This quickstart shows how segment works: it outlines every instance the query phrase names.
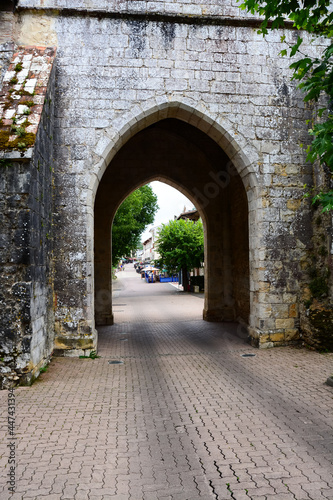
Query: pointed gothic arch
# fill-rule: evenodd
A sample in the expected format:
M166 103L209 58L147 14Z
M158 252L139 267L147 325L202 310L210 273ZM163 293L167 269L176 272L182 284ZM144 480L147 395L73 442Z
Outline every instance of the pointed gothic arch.
M163 103L140 114L122 126L119 132L114 135L113 140L104 141L104 148L91 184L91 203L95 197L94 217L95 256L95 296L99 302L91 305L96 312L96 324L112 324L112 288L110 267L111 257L111 225L116 209L131 191L151 180L161 180L180 190L196 204L205 222L206 232L205 240L206 256L206 295L203 315L205 319L215 321L240 319L254 327L256 318L254 276L257 266L257 240L254 229L258 221L257 200L258 196L257 181L249 160L240 146L222 126L211 118L189 106L179 103ZM170 160L153 171L143 167L145 161L141 158L141 168L138 167L138 152L146 150L151 143L158 144L158 139L163 134L168 137L169 144L178 140L170 136L178 133L187 146L177 146L182 156L187 158L182 179L170 170ZM240 224L239 231L244 233L248 243L239 237L247 256L248 266L246 270L243 247L240 259L244 268L237 272L235 258L235 232L231 225ZM191 162L196 163L196 183L189 166ZM205 143L201 155L197 142ZM188 144L191 133L195 137L189 149ZM196 151L196 159L191 158L191 148ZM244 309L238 304L243 301L248 302ZM236 298L234 290L235 286L240 292ZM240 272L245 272L242 280ZM198 174L200 168L204 175ZM232 267L235 272L231 278ZM215 150L208 154L207 150ZM237 204L237 196L241 202ZM94 249L90 242L89 248Z

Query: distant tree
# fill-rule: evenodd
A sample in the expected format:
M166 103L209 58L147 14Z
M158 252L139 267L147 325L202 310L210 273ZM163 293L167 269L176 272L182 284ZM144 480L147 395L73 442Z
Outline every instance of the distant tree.
M185 220L182 219L171 221L167 224L163 224L159 232L157 241L160 258L154 263L161 268L165 268L170 273L182 271L184 290L187 290L188 281L187 272L194 268L200 267L204 259L204 238L202 222L200 221L195 222L190 220Z
M326 106L314 110L312 125L309 129L309 134L314 137L312 143L307 150L307 160L314 162L318 160L323 167L329 168L333 174L333 115L332 111L333 101L333 12L331 0L237 0L242 2L240 8L247 11L260 14L264 18L259 33L266 35L271 30L283 28L286 20L291 20L299 33L296 42L288 45L286 49L281 51L282 56L288 55L292 57L299 54L303 57L289 65L293 72L292 79L300 81L299 88L305 92L304 102L312 101L318 102L322 96L326 96ZM311 57L304 53L303 39L301 38L302 32L309 32L314 38L323 37L327 43L317 57ZM317 193L311 201L321 203L324 211L333 210L333 190ZM282 36L281 41L286 43L286 37Z
M116 266L121 258L128 255L140 246L140 236L148 225L153 223L156 211L158 210L157 197L154 193L150 185L146 185L141 187L129 195L119 207L114 218L112 229L112 265Z

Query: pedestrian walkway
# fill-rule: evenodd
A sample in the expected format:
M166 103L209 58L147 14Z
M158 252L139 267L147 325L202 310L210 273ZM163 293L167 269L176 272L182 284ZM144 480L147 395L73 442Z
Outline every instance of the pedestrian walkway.
M7 391L1 391L1 474L0 499L71 500L91 499L142 500L305 500L333 499L333 388L324 383L333 372L333 355L296 348L255 349L246 343L246 329L236 324L217 324L202 321L203 297L199 294L184 294L167 283L145 283L129 264L118 276L114 288L115 326L99 328L99 359L56 358L31 388L21 387L15 390L16 407L15 438L17 467L15 493L9 496L6 484L9 454L7 424Z

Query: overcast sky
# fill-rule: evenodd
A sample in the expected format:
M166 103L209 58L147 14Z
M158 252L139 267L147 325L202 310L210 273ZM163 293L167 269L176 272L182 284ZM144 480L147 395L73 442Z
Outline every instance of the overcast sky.
M149 226L141 238L141 241L144 241L150 237L149 229L152 227L157 226L163 223L167 223L171 220L173 220L175 215L177 216L183 212L184 206L186 206L186 210L191 210L193 207L193 203L181 193L177 190L166 184L158 181L152 181L150 184L154 192L158 197L158 203L159 209L155 216L155 220L153 225Z

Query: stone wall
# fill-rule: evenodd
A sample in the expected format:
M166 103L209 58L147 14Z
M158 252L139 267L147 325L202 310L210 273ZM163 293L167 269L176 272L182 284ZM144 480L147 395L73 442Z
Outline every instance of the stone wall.
M29 163L1 160L0 170L1 182L1 226L0 245L1 249L0 316L1 365L0 369L1 387L8 387L13 382L19 380L22 372L29 362L30 342L32 332L30 311L31 293L30 280L28 274L28 267L30 259L29 250L29 226L31 222L30 214L27 205L30 184Z
M31 340L30 361L34 367L43 366L53 352L54 338L53 269L53 240L56 236L53 229L53 171L54 167L53 148L54 118L55 88L55 68L50 75L42 113L37 135L31 167L31 181L29 197L29 204L32 215L30 239L33 255L30 261L31 282L32 286L31 307L31 319L33 336ZM31 375L36 376L35 371Z
M15 19L13 13L11 12L0 11L0 86L1 86L3 78L9 65L14 52L15 24Z
M5 42L0 44L0 85L1 85L5 74L12 58L14 51L14 42ZM0 24L1 22L1 15L0 17Z
M14 51L15 33L15 26L16 22L15 17L13 13L13 7L12 3L8 1L4 1L0 8L0 86L1 86L3 78L9 65Z
M80 0L73 9L72 2L64 0L20 0L16 14L16 40L23 45L57 44L54 137L54 196L53 219L55 268L54 272L56 348L60 354L75 355L96 348L94 270L94 217L96 193L107 177L114 194L106 209L111 213L122 200L115 179L122 179L128 184L122 195L128 194L144 180L152 180L147 171L138 178L139 165L132 163L128 170L122 165L110 176L116 155L139 132L166 118L172 118L197 128L220 148L237 174L239 185L217 179L220 164L211 159L205 163L202 184L193 185L189 168L181 183L174 172L170 182L192 196L199 209L209 217L209 227L226 235L231 221L214 220L214 212L223 220L227 199L232 200L235 224L243 229L243 236L234 237L234 246L242 245L233 256L235 269L239 266L249 278L237 277L236 312L234 305L230 305L230 318L249 316L249 331L254 344L265 348L299 340L300 306L308 280L306 263L312 234L312 215L308 200L303 200L304 184L313 185L313 172L298 144L309 142L306 121L311 115L311 109L303 103L302 94L290 80L289 59L281 58L281 34L291 43L297 34L290 29L271 33L264 39L256 33L257 20L238 9L236 1L174 2ZM210 261L217 269L222 258L221 276L229 270L223 241L214 241L208 233L206 245ZM209 307L228 292L219 290L218 277L209 275L205 311L206 317L220 316ZM232 192L236 193L240 185L242 208L238 211ZM320 41L308 47L316 55ZM107 312L107 321L112 321L112 311ZM244 241L248 230L248 251ZM104 238L108 240L109 220Z
M250 298L249 291L250 287L249 264L249 245L248 210L248 205L246 195L239 177L233 176L228 202L228 206L230 211L230 243L232 259L231 259L233 282L233 293L235 302L236 318L244 324L249 324L250 304Z
M39 51L33 55L34 51L18 49L10 67L11 71L20 63L26 66L26 81L31 83L34 78L28 78L31 73L37 82L36 93L19 96L21 104L8 100L10 94L6 92L11 73L6 79L6 84L2 90L2 107L5 106L2 123L1 137L4 135L7 121L22 121L19 106L24 107L22 100L33 103L30 114L23 116L34 122L25 129L36 129L36 136L32 133L24 135L20 138L22 146L15 146L15 139L11 148L1 142L0 161L1 228L0 237L1 272L0 293L0 359L0 383L2 387L9 387L18 381L22 383L30 383L39 373L39 369L46 364L53 350L54 327L53 310L52 233L52 180L53 158L52 132L54 128L54 72L48 56L43 59L44 51ZM23 142L29 134L35 138L35 143L23 146ZM43 76L38 75L38 68L43 72ZM52 60L55 52L49 51Z

